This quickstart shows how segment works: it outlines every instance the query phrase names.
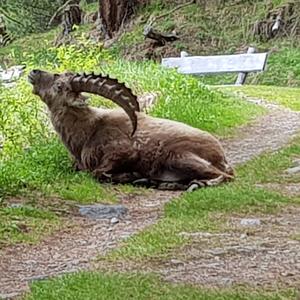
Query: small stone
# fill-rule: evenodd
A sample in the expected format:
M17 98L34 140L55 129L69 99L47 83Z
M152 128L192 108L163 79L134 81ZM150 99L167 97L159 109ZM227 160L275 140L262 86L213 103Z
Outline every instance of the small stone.
M9 293L5 294L0 293L0 299L13 299L20 295L21 292L17 292L13 293Z
M295 159L293 161L293 165L294 167L299 166L300 166L300 158Z
M119 218L126 214L128 210L125 206L121 205L109 205L97 204L95 205L91 205L79 206L79 212L82 216L94 219L106 219Z
M291 175L295 174L300 173L300 166L297 166L290 168L285 171L286 173Z
M174 265L178 265L185 264L183 262L177 259L172 259L171 258L170 263Z
M12 203L8 206L11 208L20 208L24 207L24 205L20 203Z
M119 219L115 217L113 217L110 221L111 224L115 224L119 223Z
M37 276L33 276L27 279L32 282L35 281L41 281L46 279L49 277L46 275L35 275Z
M257 226L261 225L261 223L260 219L250 218L245 218L241 220L240 223L243 226Z
M247 238L247 234L243 233L245 234L241 234L240 239L244 239Z
M222 285L231 286L233 284L233 280L230 278L228 278L224 277L226 278L221 278L221 280L220 280Z

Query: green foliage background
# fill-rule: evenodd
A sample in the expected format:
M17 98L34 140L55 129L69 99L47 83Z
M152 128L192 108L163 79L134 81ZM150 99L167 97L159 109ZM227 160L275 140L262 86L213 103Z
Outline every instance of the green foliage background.
M0 15L4 16L6 26L8 31L11 35L16 37L20 36L34 32L40 32L45 30L50 19L56 10L66 1L64 0L50 0L52 1L44 0L0 0Z

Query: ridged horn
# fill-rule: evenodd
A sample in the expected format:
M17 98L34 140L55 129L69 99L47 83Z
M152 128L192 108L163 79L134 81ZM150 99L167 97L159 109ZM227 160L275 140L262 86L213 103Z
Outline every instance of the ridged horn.
M91 93L99 95L111 100L121 107L122 107L129 117L132 123L133 128L132 135L135 133L137 126L137 120L136 111L140 111L139 104L136 97L133 93L130 88L126 87L124 83L119 83L117 79L110 78L109 76L97 75L93 74L83 74L75 74L71 80L71 86L73 91L78 93L83 92Z

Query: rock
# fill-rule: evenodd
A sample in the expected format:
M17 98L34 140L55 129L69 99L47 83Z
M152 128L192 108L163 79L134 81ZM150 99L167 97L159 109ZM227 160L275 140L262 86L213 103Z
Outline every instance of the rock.
M110 221L111 224L115 224L119 223L119 219L115 217L113 217Z
M80 215L81 215L88 218L97 219L108 219L119 218L123 216L127 213L128 209L125 206L121 205L108 205L97 204L93 205L89 205L79 206L79 211Z
M241 219L240 224L243 226L257 226L261 225L261 221L258 219L252 218L254 219L250 218L243 218L245 219Z
M24 72L25 66L23 65L19 65L8 68L7 70L0 70L0 81L2 81L3 82L5 87L9 87L13 86L12 82L14 82L18 80L22 75Z
M240 239L244 239L247 238L247 234L243 233L245 234L241 234L240 237Z
M220 281L222 285L230 286L233 285L234 282L233 279L225 277L223 278L221 278Z
M293 161L293 166L295 166L293 167L300 166L300 158L295 158Z
M7 207L12 208L21 208L25 206L21 203L12 203Z
M300 173L300 165L293 167L288 169L285 171L286 173L291 175Z
M21 294L19 293L21 292L16 292L14 293L10 293L4 294L0 293L0 299L14 299Z
M171 259L170 262L172 265L184 265L184 262L180 261L182 260L175 259Z
M31 282L36 281L41 281L46 279L50 276L44 275L35 275L37 276L33 276L27 279Z

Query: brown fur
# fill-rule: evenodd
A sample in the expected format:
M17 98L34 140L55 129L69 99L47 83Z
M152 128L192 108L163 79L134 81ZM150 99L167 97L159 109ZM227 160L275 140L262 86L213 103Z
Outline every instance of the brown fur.
M101 80L94 77L82 76L66 73L60 75L39 71L32 71L28 77L33 86L33 90L47 105L51 114L51 120L56 131L67 148L74 158L79 169L90 171L100 180L109 180L113 182L131 182L137 179L145 178L158 182L182 183L186 187L192 183L199 182L209 185L212 179L219 183L233 178L233 170L227 163L222 146L215 137L208 133L179 122L151 117L138 111L138 105L130 106L137 120L137 129L132 136L132 126L134 119L127 116L129 108L124 100L113 100L122 106L127 113L120 109L110 110L90 107L86 104L85 99L80 92L80 81L82 85L81 91L88 91L84 87L88 81L94 80L95 84ZM107 85L105 79L94 92L98 94L105 94L105 89L112 90L111 81ZM128 88L113 80L118 95L128 95ZM117 99L111 95L110 99ZM129 100L134 102L136 98ZM77 79L77 83L73 84Z

